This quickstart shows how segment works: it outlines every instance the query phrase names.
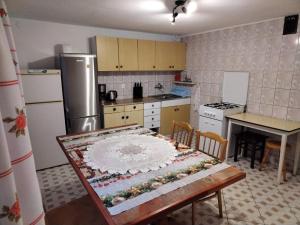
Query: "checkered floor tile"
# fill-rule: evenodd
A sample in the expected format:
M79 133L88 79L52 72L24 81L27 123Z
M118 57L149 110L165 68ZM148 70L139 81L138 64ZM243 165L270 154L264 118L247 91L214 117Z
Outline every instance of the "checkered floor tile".
M250 163L247 159L242 159L237 162L229 161L229 163L245 171L247 175L246 179L228 187L223 190L223 212L224 216L221 220L218 215L218 208L216 199L212 199L206 202L197 203L196 208L196 224L199 225L256 225L300 225L300 175L294 176L288 173L288 181L278 186L276 183L277 170L271 167L263 171L258 171L258 165L253 169L250 168ZM38 172L38 176L40 184L45 210L48 211L75 199L87 194L74 171L70 165L65 165ZM169 215L168 220L168 224L179 225L191 224L191 206L189 205Z

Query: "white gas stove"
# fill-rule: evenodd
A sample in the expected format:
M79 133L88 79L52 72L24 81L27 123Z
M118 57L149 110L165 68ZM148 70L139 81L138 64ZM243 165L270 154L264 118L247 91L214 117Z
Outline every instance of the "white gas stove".
M227 121L226 116L227 116L244 112L245 107L247 98L249 72L224 72L223 91L223 102L200 105L199 110L199 127L200 131L205 132L207 131L214 132L226 138L227 125Z

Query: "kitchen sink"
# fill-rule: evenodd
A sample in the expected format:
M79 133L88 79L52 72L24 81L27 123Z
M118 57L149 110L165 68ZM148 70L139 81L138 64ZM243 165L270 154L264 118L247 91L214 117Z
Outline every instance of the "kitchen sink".
M162 94L160 95L150 96L156 99L163 100L167 100L181 98L181 97L176 95L170 94Z

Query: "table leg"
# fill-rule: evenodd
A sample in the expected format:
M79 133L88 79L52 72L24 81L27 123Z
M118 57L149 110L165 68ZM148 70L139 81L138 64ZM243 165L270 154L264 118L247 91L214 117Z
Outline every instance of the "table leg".
M282 173L283 166L284 162L286 147L287 139L287 135L285 134L284 133L281 137L281 146L280 151L279 166L278 170L277 183L279 184L281 183Z
M231 144L231 137L232 123L230 119L229 120L228 127L227 136L228 144L227 142L226 155L225 161L229 160L228 159L229 152L229 148Z
M299 162L300 150L300 132L298 132L297 136L297 140L295 152L294 166L293 169L293 175L296 175L297 173L298 166Z

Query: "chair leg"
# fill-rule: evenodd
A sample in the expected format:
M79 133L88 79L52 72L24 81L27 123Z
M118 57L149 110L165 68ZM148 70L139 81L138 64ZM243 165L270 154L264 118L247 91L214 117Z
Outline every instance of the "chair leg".
M270 152L270 151L267 147L264 152L264 156L261 163L260 164L259 170L262 170L264 165L268 160Z
M192 225L195 225L195 204L193 201L192 206Z
M223 218L222 201L222 195L221 190L218 190L217 193L218 200L219 214L220 218Z
M253 147L251 154L251 161L250 166L253 170L254 169L255 155L256 151L255 146L251 146Z

